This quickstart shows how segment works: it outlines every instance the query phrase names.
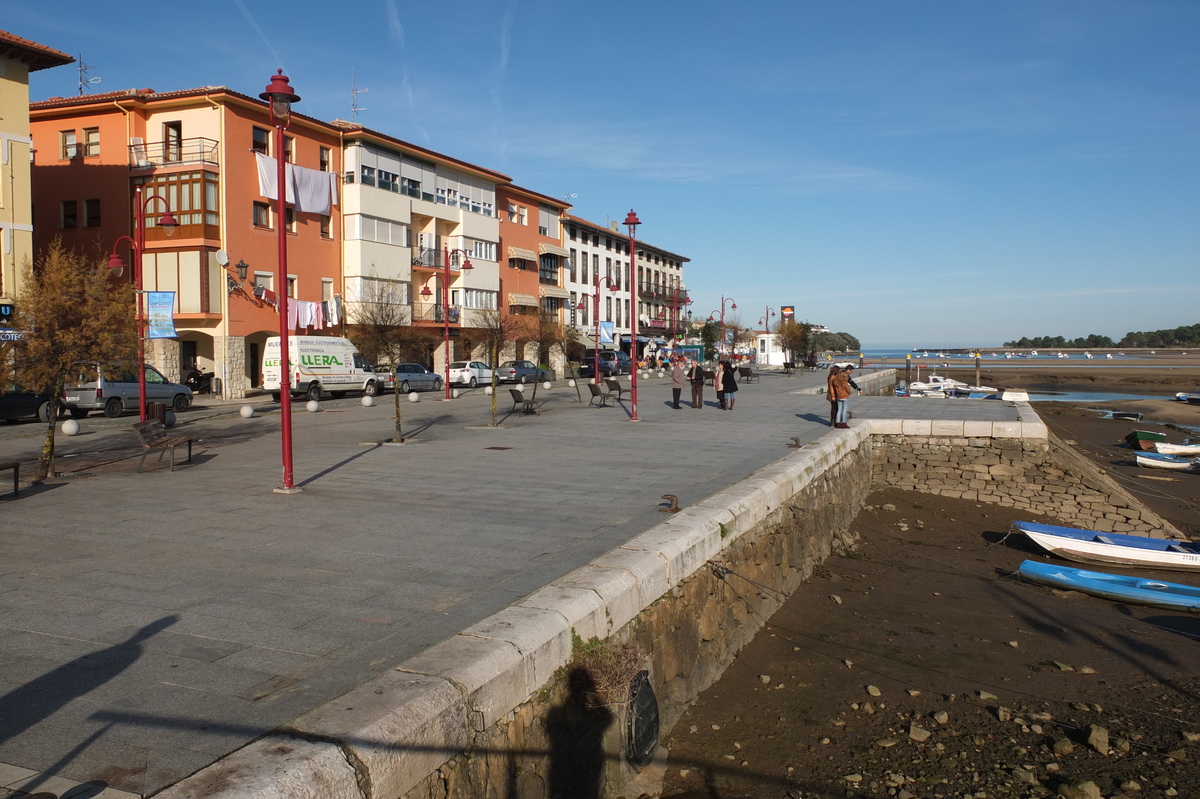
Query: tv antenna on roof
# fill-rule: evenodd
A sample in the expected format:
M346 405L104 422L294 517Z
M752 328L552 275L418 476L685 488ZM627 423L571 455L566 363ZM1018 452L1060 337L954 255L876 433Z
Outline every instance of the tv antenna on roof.
M95 65L89 65L85 63L81 53L78 60L78 70L79 76L78 81L79 95L83 95L89 85L93 85L102 82L102 78L96 77L91 77L88 75L89 71L95 68Z
M351 122L356 121L357 112L368 110L364 107L358 106L357 101L358 94L369 92L368 88L358 89L355 84L355 72L352 68L351 110Z

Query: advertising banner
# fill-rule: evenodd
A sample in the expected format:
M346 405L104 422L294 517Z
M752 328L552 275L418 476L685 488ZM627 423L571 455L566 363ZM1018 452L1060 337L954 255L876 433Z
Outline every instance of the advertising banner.
M147 302L147 315L148 323L147 338L154 339L176 338L177 334L173 322L173 312L175 292L163 292L152 291L146 292Z
M611 321L602 321L599 323L600 333L600 343L605 344L610 344L614 343L614 323Z

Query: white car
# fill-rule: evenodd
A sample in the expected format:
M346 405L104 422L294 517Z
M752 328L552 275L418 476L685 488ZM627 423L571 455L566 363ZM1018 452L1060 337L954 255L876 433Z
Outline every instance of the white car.
M482 383L492 383L492 371L484 362L474 361L466 362L458 361L450 363L449 372L449 379L452 384L466 385L473 388Z

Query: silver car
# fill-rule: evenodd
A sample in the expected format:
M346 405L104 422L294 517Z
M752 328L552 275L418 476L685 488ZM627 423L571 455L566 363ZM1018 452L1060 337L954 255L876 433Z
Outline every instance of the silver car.
M101 411L110 418L119 417L123 412L137 410L139 406L140 390L137 375L120 375L112 379L106 378L103 368L93 367L80 376L75 385L64 389L64 405L74 419L84 418L92 411ZM169 381L155 367L145 364L146 403L163 403L176 412L182 412L190 406L193 396L192 390L185 385Z
M422 365L414 363L402 363L396 365L392 371L394 384L400 393L407 394L414 390L432 390L436 391L442 388L442 377L432 372Z
M497 368L497 382L505 382L524 383L544 380L546 372L529 361L506 361Z

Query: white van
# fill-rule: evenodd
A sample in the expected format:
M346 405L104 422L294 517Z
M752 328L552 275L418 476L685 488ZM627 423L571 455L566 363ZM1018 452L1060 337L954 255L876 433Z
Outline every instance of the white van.
M302 395L312 400L319 400L324 390L337 399L350 391L359 391L368 396L375 396L381 386L370 364L348 339L340 337L289 336L290 389L293 396ZM265 345L262 369L264 390L271 392L274 400L279 401L281 388L280 369L280 337L268 337Z

